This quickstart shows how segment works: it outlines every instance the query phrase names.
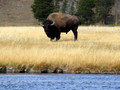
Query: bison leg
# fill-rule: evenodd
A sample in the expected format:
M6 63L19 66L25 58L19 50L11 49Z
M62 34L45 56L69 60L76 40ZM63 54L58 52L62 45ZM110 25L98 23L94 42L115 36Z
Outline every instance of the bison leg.
M58 32L56 36L56 40L57 42L60 38L60 32Z
M77 26L72 29L74 36L74 40L77 40L78 33L77 30L78 26Z
M51 37L50 40L51 41L56 37Z

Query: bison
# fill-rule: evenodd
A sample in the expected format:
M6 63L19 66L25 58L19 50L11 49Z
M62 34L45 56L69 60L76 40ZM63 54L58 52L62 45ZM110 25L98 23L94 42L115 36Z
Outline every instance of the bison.
M77 40L77 33L78 35L77 29L79 24L79 20L76 16L68 15L70 14L57 13L53 13L49 15L46 20L41 23L41 24L43 27L46 34L50 39L50 40L54 40L52 39L56 38L56 41L60 39L60 36L61 32L65 32L67 34L71 29L74 35L74 40Z

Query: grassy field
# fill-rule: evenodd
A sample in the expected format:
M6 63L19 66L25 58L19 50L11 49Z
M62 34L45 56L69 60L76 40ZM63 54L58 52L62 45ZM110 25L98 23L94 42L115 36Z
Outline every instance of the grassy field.
M47 36L45 34L42 27L0 27L0 66L14 67L15 69L19 68L23 66L27 67L31 67L35 70L41 70L47 68L51 69L55 69L57 67L68 71L66 72L86 73L102 73L109 72L120 73L120 27L110 27L90 26L87 27L81 26L78 29L78 40L76 41L72 40L74 39L73 33L70 31L67 35L64 33L61 34L61 38L58 42L54 41L51 42Z

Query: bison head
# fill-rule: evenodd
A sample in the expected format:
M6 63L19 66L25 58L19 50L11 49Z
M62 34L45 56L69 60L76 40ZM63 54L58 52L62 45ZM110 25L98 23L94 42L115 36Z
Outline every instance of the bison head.
M41 23L40 24L42 27L43 25L43 28L49 27L54 25L55 23L55 22L50 20L46 20Z
M51 37L49 38L53 37L53 36L54 32L53 34L54 30L53 32L54 28L53 30L55 22L50 20L46 20L42 22L41 25L44 29L44 30L48 37Z
M46 34L50 32L51 31L51 27L54 26L55 22L50 20L46 20L42 22L41 25L44 29L46 33Z

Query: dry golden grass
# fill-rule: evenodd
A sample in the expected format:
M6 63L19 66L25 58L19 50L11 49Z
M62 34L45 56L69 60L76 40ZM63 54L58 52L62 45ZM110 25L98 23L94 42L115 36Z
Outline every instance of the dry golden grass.
M113 72L118 72L120 69L120 27L109 27L91 26L85 27L81 26L78 30L78 40L74 42L73 37L74 37L72 32L69 32L67 35L64 33L61 34L61 38L58 42L54 41L51 42L47 36L45 34L42 28L40 27L0 27L0 66L6 65L4 66L18 68L19 65L32 66L33 66L33 69L39 70L45 68L57 68L55 67L63 68L67 68L69 72L70 71L80 72L91 73Z

